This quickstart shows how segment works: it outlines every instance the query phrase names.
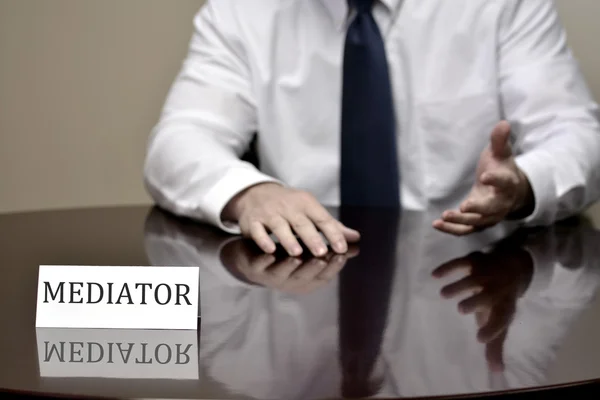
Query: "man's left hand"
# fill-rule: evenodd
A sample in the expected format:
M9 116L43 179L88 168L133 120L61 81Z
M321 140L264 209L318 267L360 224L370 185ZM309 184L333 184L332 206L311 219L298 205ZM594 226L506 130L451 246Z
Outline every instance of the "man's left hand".
M469 195L461 205L459 210L446 210L440 219L434 221L433 226L440 231L456 235L466 235L495 225L512 215L523 217L531 213L534 205L533 193L529 181L523 172L517 167L509 140L511 128L509 122L503 121L496 126L491 135L489 146L482 152L476 172L476 181Z

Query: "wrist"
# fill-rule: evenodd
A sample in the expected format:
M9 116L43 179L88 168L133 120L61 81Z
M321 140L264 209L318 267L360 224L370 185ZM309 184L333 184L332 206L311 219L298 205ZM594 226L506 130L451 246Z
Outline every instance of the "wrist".
M224 221L236 223L238 222L242 213L244 206L244 199L251 188L247 188L234 196L227 204L224 208L222 212L221 219Z
M535 208L535 200L533 190L527 176L519 169L517 169L519 183L517 186L517 191L515 203L509 215L509 219L522 219L532 214Z
M246 210L253 201L252 198L264 188L273 185L279 186L279 184L271 182L264 183L260 183L249 187L236 194L227 204L224 208L221 217L223 221L227 221L237 223Z

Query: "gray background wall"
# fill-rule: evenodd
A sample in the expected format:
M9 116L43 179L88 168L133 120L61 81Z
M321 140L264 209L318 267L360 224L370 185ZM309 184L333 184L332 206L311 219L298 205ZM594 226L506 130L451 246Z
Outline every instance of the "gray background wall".
M191 21L204 0L0 0L0 212L24 210L105 205L149 203L142 185L141 172L147 137L158 116L167 91L185 55L192 30ZM572 46L595 93L600 99L600 53L598 49L600 0L558 0L558 4L569 33Z

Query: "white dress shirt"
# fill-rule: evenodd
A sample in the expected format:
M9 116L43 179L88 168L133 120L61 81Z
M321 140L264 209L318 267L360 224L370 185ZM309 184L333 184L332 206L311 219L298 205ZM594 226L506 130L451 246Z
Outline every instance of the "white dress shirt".
M517 163L530 180L536 199L535 210L525 223L544 224L580 210L600 196L600 131L596 106L566 42L566 36L551 0L384 0L377 2L373 13L385 39L397 116L398 152L402 177L401 196L404 208L421 210L441 202L455 206L467 195L475 179L475 170L481 151L488 145L490 133L499 120L507 119L512 125L512 137ZM340 137L343 45L350 14L346 0L208 0L195 19L195 30L187 59L169 94L161 119L150 138L144 177L149 191L158 204L177 214L208 222L234 233L239 228L224 225L219 216L233 195L259 182L277 181L313 193L324 205L339 205ZM261 171L239 159L247 148L256 131Z

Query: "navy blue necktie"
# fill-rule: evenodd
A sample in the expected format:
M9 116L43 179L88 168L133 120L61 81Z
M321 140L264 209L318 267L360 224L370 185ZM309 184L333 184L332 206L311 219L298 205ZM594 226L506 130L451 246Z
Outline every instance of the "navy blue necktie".
M400 177L397 153L395 116L391 85L383 38L371 12L375 0L349 0L350 6L357 12L347 31L344 55L341 137L341 205L361 207L400 207Z

